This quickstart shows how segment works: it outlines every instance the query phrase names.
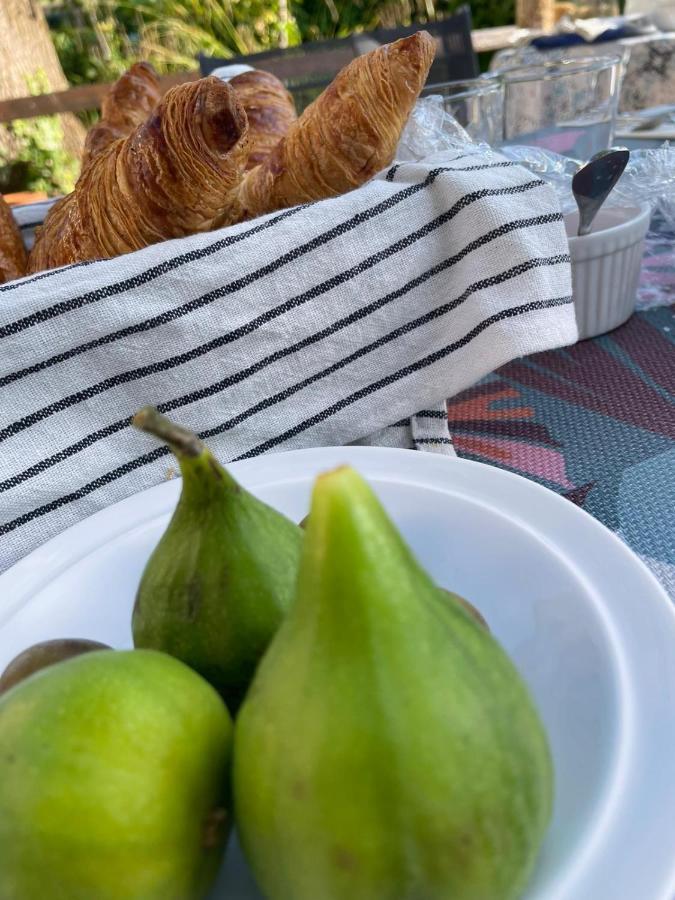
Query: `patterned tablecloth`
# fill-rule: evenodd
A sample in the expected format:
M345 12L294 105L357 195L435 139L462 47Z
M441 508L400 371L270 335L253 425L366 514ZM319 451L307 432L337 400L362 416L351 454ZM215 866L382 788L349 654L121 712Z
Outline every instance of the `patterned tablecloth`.
M479 383L448 401L449 427L459 456L490 463L526 476L567 497L620 535L646 562L675 601L675 236L649 241L645 257L637 313L624 325L609 334L559 350L540 353L508 364Z

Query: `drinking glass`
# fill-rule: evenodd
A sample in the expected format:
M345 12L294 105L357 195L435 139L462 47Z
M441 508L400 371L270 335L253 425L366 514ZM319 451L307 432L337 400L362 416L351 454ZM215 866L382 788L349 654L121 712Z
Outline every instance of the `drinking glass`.
M501 69L496 74L501 78L504 88L504 143L539 146L576 159L587 160L596 153L610 146L613 138L622 70L622 59L618 56L563 59Z
M492 76L482 76L477 78L460 81L451 81L427 86L422 93L423 96L440 95L443 99L444 109L457 120L473 140L496 146L501 142L503 130L503 85L499 78Z

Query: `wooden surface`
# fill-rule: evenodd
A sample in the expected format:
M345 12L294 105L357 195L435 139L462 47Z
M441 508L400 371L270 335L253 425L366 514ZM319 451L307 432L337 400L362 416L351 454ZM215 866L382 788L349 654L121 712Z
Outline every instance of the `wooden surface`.
M103 83L78 87L49 94L0 101L0 123L39 116L67 112L76 112L98 108L111 84ZM528 35L528 31L512 26L494 27L472 31L473 46L476 52L493 52L513 44L518 38ZM316 67L316 61L306 56L294 57L290 54L284 58L269 60L265 67L283 80L308 76ZM177 84L195 80L199 77L199 72L195 70L163 76L160 80L164 91ZM346 58L338 61L342 65L348 63L352 57Z
M99 108L102 99L110 88L110 84L103 83L72 88L68 90L49 94L0 101L0 122L8 122L14 119L20 119L65 112L75 112ZM177 84L195 80L199 77L199 72L195 70L164 76L159 80L164 91Z
M47 200L48 196L46 192L42 191L24 191L14 193L4 194L4 200L11 206L17 206L35 203L41 201Z
M537 28L552 31L555 24L555 4L554 0L516 0L516 22L518 26L528 28Z

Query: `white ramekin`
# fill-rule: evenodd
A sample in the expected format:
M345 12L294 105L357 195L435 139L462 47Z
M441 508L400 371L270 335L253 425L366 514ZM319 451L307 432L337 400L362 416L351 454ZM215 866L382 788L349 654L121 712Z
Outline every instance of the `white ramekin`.
M577 236L578 212L564 216L571 257L574 302L580 340L606 333L624 323L634 312L645 237L649 226L651 207L646 203L638 207L601 209L595 219L591 233L582 237Z

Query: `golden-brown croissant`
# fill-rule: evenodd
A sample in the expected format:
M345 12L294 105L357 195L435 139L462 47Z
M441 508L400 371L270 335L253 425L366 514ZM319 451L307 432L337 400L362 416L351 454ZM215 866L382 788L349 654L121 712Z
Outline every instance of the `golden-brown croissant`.
M434 41L426 31L420 31L411 36L378 48L354 60L341 71L327 88L302 114L266 159L248 172L236 190L239 209L233 211L231 221L238 221L290 206L337 195L358 187L391 162L403 127L426 79L435 51Z
M101 119L87 132L82 163L85 167L93 158L115 140L125 137L144 121L160 101L161 95L158 76L153 67L147 62L137 62L115 82L101 104Z
M26 272L27 256L19 228L8 205L0 194L0 284L22 277Z
M113 257L163 240L209 230L228 205L232 190L241 178L248 155L248 128L245 114L232 89L217 78L207 78L171 89L147 120L126 138L116 141L93 158L80 177L73 192L55 205L48 214L29 259L29 270L33 272L83 260Z
M247 168L252 168L262 162L270 153L279 140L284 137L297 117L293 98L279 79L271 73L259 70L251 70L234 77L228 82L236 93L247 115L251 145Z

